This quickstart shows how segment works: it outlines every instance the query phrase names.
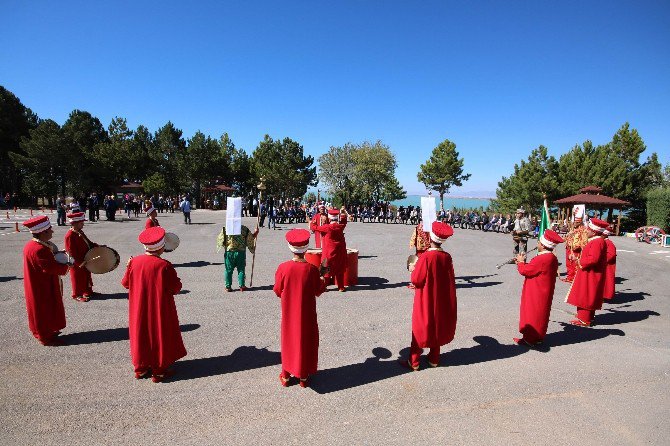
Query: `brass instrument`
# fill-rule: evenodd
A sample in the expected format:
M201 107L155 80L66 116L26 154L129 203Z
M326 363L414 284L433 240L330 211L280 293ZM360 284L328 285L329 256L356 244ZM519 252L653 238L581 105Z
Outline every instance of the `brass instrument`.
M507 264L514 264L515 262L516 257L513 257L507 261L500 264L495 267L498 269ZM525 254L530 253L536 250L537 250L537 246L534 248L533 248Z

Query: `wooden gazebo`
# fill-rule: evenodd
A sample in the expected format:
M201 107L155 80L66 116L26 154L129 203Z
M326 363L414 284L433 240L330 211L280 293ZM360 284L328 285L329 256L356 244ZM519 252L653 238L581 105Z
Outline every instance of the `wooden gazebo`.
M202 188L202 201L201 207L212 208L213 198L216 195L220 197L220 209L226 209L226 199L229 194L233 193L235 189L225 185L221 184L219 185L209 186Z
M613 212L615 209L619 211L615 229L616 236L619 234L621 215L622 208L629 206L629 202L615 198L606 196L601 194L602 188L595 186L588 186L579 190L579 194L560 199L553 203L559 207L559 219L562 220L570 218L573 206L583 204L589 209L608 210L608 221L612 223Z

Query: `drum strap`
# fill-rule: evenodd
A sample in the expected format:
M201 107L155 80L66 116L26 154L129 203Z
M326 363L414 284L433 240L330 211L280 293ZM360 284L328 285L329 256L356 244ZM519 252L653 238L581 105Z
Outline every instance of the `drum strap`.
M73 228L70 229L81 237L83 237L88 249L90 250L92 247L92 243L84 233L76 230Z
M54 257L55 259L55 254L57 251L57 246L56 249L55 247L56 251L54 251L54 248L50 245L47 243L37 239L33 238L32 240L37 243L42 244L40 245L47 247L53 255L54 253Z

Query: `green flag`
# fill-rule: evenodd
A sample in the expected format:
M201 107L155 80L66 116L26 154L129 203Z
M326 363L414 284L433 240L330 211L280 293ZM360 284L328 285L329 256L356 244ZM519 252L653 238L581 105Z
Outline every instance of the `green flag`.
M545 230L550 228L551 226L551 221L549 217L549 215L547 203L546 198L544 201L544 205L542 211L541 221L540 221L538 237L542 236Z

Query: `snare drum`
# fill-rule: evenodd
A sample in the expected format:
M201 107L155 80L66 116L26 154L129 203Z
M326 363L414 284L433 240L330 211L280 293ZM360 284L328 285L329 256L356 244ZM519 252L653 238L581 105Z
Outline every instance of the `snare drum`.
M107 246L98 246L89 250L86 254L84 258L85 263L84 266L89 272L96 274L103 274L114 270L120 264L120 257L117 251Z
M180 244L180 240L178 236L174 233L166 232L165 237L165 252L171 252L175 250L179 245Z

